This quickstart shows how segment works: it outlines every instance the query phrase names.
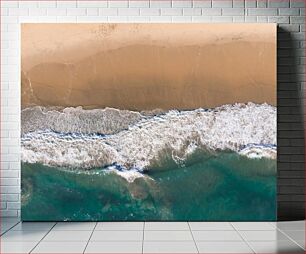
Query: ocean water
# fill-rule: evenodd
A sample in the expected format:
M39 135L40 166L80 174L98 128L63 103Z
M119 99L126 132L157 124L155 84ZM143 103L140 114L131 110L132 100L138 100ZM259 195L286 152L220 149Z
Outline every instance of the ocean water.
M237 221L261 220L270 221L276 220L276 161L271 159L251 159L230 151L213 153L203 152L195 152L184 164L179 166L170 158L165 158L163 165L149 170L142 177L129 182L119 175L106 169L94 169L85 173L77 170L69 171L37 164L22 163L22 219L26 221L63 221L124 221L153 220L178 221L183 220L224 221L228 220Z
M44 108L38 106L22 110L22 131L21 144L22 174L22 220L29 221L136 221L142 220L171 221L187 220L192 221L256 221L261 220L272 221L276 219L276 108L267 104L239 104L226 105L213 109L199 109L183 111L173 110L164 112L157 109L151 112L138 112L107 108L103 109L85 110L80 107L74 108Z

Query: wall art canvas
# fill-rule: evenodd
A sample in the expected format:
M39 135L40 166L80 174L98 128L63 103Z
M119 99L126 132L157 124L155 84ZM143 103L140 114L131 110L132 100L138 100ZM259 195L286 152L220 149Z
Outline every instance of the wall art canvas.
M21 152L22 220L27 221L245 221L276 220L276 156L277 152L276 125L276 24L128 24L98 23L94 24L21 24Z

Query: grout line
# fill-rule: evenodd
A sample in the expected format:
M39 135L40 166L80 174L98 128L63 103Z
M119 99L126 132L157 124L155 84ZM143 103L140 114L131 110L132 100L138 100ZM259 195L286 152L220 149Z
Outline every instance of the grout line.
M190 226L189 222L187 221L188 226L191 234L192 236L192 238L194 242L196 247L197 253L200 253L198 248L197 243L194 238L193 233Z
M275 228L282 233L293 242L304 250L306 249L302 246L291 237L285 233L286 232L278 228Z
M143 232L142 245L142 249L141 253L143 253L144 245L144 240L145 226L145 222L143 222Z
M94 227L88 240L84 249L83 254L84 254L86 250L92 236L97 226L98 222L97 221Z
M256 253L254 249L252 247L248 242L248 241L244 239L244 237L240 234L239 229L238 231L230 221L230 224L233 228L238 234L247 245L252 251L254 253Z
M55 226L57 223L57 221L50 229L37 243L29 252L29 253L33 253L31 252L34 251L34 250L39 244L51 231Z
M14 224L8 229L2 233L1 234L0 236L4 235L6 233L16 226L20 223L22 222L21 221L17 222L16 224Z

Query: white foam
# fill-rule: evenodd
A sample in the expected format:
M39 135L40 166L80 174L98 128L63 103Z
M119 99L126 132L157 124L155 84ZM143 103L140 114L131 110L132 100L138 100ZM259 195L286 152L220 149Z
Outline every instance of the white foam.
M35 131L49 129L56 132L67 133L80 133L89 134L93 133L106 134L113 134L118 132L139 121L143 117L139 112L110 108L86 110L81 107L71 108L73 107L66 108L61 111L38 106L21 110L21 119L22 123L21 130L22 134Z
M254 145L248 145L248 146L244 148L239 151L239 154L246 156L249 158L256 159L267 158L276 159L277 155L277 151L276 146L272 146Z
M108 168L109 172L115 173L116 174L120 176L130 183L134 182L137 178L141 178L148 177L150 180L151 178L147 176L146 176L137 170L135 169L126 170L128 169L121 170L117 170L116 167L111 166L109 167Z
M267 150L268 146L272 145L276 146L276 108L266 104L257 104L249 103L247 104L225 105L212 110L199 109L181 112L173 110L161 115L142 119L128 129L112 135L104 136L84 134L80 135L56 133L52 131L37 131L25 134L22 138L22 161L32 163L42 163L46 165L63 167L82 168L104 167L115 164L127 169L133 169L142 170L149 167L154 162L158 162L160 156L168 153L178 163L182 162L197 149L230 150L238 152L251 158L266 157L276 159L276 147L273 152ZM261 145L256 147L245 149L250 144L256 144Z

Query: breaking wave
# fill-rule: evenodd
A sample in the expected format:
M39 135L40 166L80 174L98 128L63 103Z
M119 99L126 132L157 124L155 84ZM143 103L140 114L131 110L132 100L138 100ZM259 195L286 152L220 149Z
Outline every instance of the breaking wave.
M30 108L22 111L22 118L23 134L21 139L22 147L22 161L29 163L41 163L45 165L70 168L81 168L85 169L100 168L116 169L127 179L133 180L143 175L136 173L149 169L151 165L159 163L161 157L169 156L179 164L184 162L191 154L200 149L207 150L212 152L220 150L230 150L251 158L276 158L276 108L267 104L259 104L250 103L244 104L225 105L214 109L198 109L186 111L171 110L161 114L144 114L137 112L107 108L102 110L84 110L80 108L68 108L61 111L44 109L39 107Z

